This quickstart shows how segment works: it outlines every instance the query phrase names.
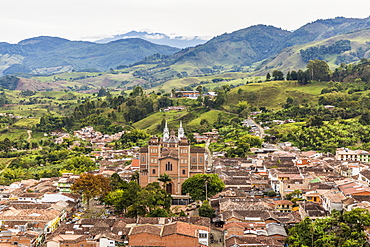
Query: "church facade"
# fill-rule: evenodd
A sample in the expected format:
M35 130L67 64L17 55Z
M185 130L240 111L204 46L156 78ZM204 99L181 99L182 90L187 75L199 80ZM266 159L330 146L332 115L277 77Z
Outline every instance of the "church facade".
M204 148L192 148L188 139L184 134L181 121L178 131L178 135L176 136L174 131L169 132L166 121L162 139L155 136L151 137L148 143L148 147L144 147L140 149L140 179L139 177L140 185L143 187L152 182L158 182L158 178L165 173L169 175L172 180L166 185L166 191L176 197L176 195L181 197L181 186L184 181L196 174L205 173L206 167L206 152Z

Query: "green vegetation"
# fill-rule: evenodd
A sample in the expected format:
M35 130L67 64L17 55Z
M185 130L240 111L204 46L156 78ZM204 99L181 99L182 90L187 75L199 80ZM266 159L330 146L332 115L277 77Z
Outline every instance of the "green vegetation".
M217 174L197 174L192 177L188 178L182 185L182 192L185 193L189 193L190 197L195 201L199 200L204 201L216 194L224 189L225 186L221 179L219 178Z
M306 246L315 247L331 246L352 247L359 247L366 246L366 235L364 231L370 224L370 215L369 210L357 208L350 211L342 213L334 210L329 217L313 220L306 218L289 230L289 235L286 241L289 246L300 247Z

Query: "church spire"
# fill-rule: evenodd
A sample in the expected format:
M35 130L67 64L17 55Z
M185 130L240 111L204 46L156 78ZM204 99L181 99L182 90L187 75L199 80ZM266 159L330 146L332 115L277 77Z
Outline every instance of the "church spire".
M165 123L165 127L163 131L163 139L164 141L168 140L169 136L169 132L167 124L167 120Z
M180 119L180 126L178 130L178 137L179 139L183 137L185 137L184 132L184 130L182 126L182 122Z

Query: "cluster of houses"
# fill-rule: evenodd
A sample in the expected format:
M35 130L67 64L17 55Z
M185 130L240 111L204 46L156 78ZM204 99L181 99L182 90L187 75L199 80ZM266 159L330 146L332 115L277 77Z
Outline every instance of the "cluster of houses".
M219 136L218 130L216 129L212 129L211 131L202 133L202 134L197 133L193 133L193 136L196 142L199 143L204 143L208 140L211 140L209 141L214 142L218 140Z
M1 186L0 191L0 246L37 246L43 243L46 237L58 227L60 223L73 215L80 207L80 196L74 194L61 192L59 186L61 178L46 178L38 180L30 179L16 182L8 186Z
M339 148L335 155L325 155L314 151L302 152L298 150L290 151L257 152L247 158L215 158L213 164L214 171L225 183L225 190L210 199L211 205L217 212L217 217L212 220L215 225L222 227L225 246L283 246L289 228L293 226L306 217L313 219L318 219L328 216L332 210L349 211L355 208L370 209L370 178L369 161L370 153L362 150L351 150L344 148Z
M187 217L155 217L121 218L113 215L108 218L91 218L79 219L74 216L80 211L80 197L70 193L70 188L79 175L65 174L59 178L20 181L0 188L0 246L36 246L44 244L50 247L72 247L155 246L224 246L228 247L245 246L283 246L289 229L306 217L318 219L328 216L332 210L349 211L355 208L370 209L370 174L368 160L370 153L362 150L351 150L342 148L337 150L336 155L326 155L315 152L287 151L259 152L246 158L229 158L215 157L212 170L225 182L225 190L210 198L210 204L216 211L216 217L212 219L201 217L196 217L197 213L190 211ZM108 176L121 169L132 172L136 167L119 168L104 161L100 165L100 170L94 172ZM129 179L128 173L121 171L122 178ZM75 219L72 224L66 220Z
M202 94L198 91L176 91L173 93L171 93L171 97L174 98L174 97L179 98L185 98L196 99L200 96L204 96L215 97L217 96L217 93L215 92L208 92L204 94Z
M224 181L225 189L208 200L217 213L213 219L197 217L197 211L189 208L187 217L155 217L121 218L114 215L104 219L100 218L79 219L75 217L81 209L79 195L71 194L70 188L79 176L65 173L62 177L36 180L27 180L0 187L0 246L38 246L45 243L48 247L97 247L130 246L134 247L145 246L223 246L227 247L248 246L284 246L290 228L306 217L314 220L328 216L332 210L349 211L355 208L370 209L370 153L363 150L337 149L336 154L324 154L313 151L303 152L289 143L281 143L277 146L267 145L250 150L255 153L245 158L225 158L218 154L213 155L212 169L207 171L216 173ZM142 157L138 160L138 148L127 150L115 150L104 145L120 137L122 133L111 136L94 131L92 127L87 127L73 133L76 137L89 141L101 150L92 152L100 166L94 173L109 176L117 172L122 179L129 180L133 173L141 169ZM206 138L199 141L218 138L217 130L201 134ZM125 164L128 155L132 161L130 165ZM172 133L167 144L173 146L172 137ZM204 167L210 167L208 160L204 160ZM253 121L244 123L252 125ZM185 146L180 142L180 148Z
M85 141L89 141L93 146L95 148L101 148L105 147L105 145L112 142L116 140L119 140L124 133L124 131L119 132L112 135L104 134L98 131L95 131L93 127L89 126L85 127L80 130L76 131L74 131L74 136Z

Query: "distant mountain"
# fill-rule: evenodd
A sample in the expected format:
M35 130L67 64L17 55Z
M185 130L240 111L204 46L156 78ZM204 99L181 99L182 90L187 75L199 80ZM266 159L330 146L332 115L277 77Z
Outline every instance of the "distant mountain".
M370 28L363 30L335 36L330 38L301 45L294 46L283 49L280 53L266 61L257 72L257 75L266 75L266 73L276 69L285 72L293 70L297 71L300 69L305 70L307 63L307 61L317 59L326 61L332 69L337 68L342 63L348 63L357 62L364 58L370 59Z
M365 29L370 28L370 17L366 18L353 18L338 17L331 19L320 19L313 22L307 24L294 31L287 39L284 45L286 47L308 43L313 41L317 41L329 38L335 36L352 32L356 32Z
M230 33L215 37L204 44L189 48L184 49L168 58L161 64L164 66L179 64L186 64L189 69L188 73L192 75L201 74L203 70L197 70L193 67L201 68L205 71L204 67L209 68L220 66L227 68L239 66L254 66L248 70L262 67L264 59L272 59L284 49L293 46L306 44L310 42L322 40L344 34L351 33L370 28L370 17L362 19L358 18L350 18L338 17L333 19L319 20L307 24L293 32L286 31L272 26L260 25L253 26ZM354 61L354 57L353 59L344 60L347 61Z
M189 38L189 37L182 36L170 37L167 35L160 33L154 33L142 32L132 31L124 34L114 35L113 37L102 39L95 41L95 43L106 43L117 40L121 39L134 38L138 38L146 40L153 43L161 45L165 45L173 47L182 48L192 47L200 44L204 44L207 40L201 39L201 38L197 36Z
M78 41L71 41L66 39L42 36L21 41L17 44L0 43L0 73L6 74L23 73L35 73L46 74L91 68L104 71L117 67L119 65L129 65L142 60L146 57L156 54L170 55L178 51L178 48L155 44L138 38L126 39L114 41L104 44L98 44L90 42Z
M264 59L276 54L281 50L286 39L291 33L276 27L263 25L256 25L230 33L226 33L220 36L215 37L204 44L191 48L187 48L171 56L171 60L176 63L182 63L189 62L202 67L217 65L223 66L234 65L238 65L245 66Z

